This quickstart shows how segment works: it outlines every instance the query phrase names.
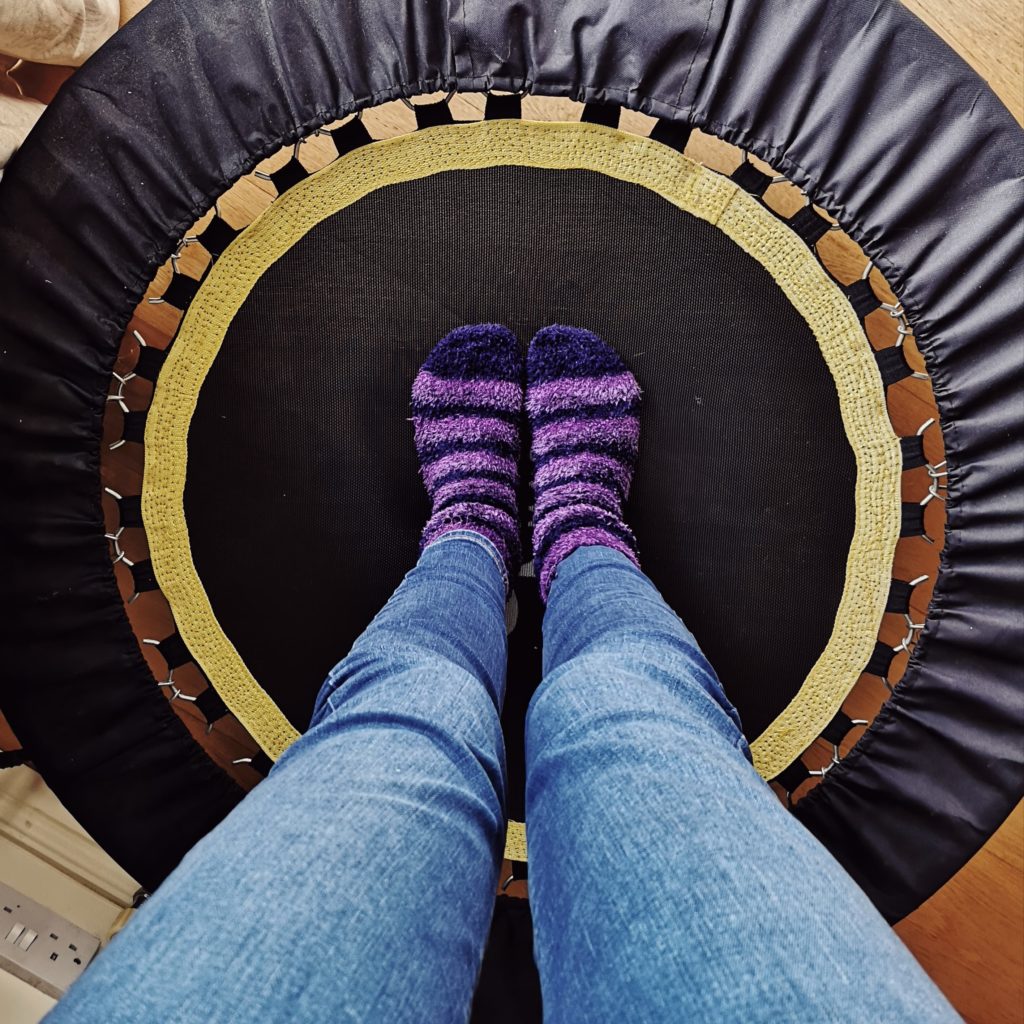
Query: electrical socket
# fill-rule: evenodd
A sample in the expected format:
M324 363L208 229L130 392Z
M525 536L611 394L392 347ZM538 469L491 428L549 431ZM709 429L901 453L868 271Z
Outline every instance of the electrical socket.
M99 948L99 939L47 908L26 897L10 887L0 883L0 967L55 999L59 999L90 962Z

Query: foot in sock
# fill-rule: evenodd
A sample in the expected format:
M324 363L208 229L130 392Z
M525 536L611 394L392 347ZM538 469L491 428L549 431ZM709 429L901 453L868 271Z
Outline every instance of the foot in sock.
M533 524L534 562L542 599L546 602L557 565L580 546L601 545L614 548L639 566L635 538L623 518L623 504L628 494L638 451L640 388L615 351L591 331L554 324L539 331L530 344L527 356L526 408L532 436L535 502Z
M522 363L516 339L507 328L491 323L456 328L443 338L429 354L412 386L412 420L422 476L432 503L432 512L422 534L421 549L452 530L469 530L483 536L496 547L504 563L506 587L512 571L518 571L520 551L517 504L518 463L523 398Z

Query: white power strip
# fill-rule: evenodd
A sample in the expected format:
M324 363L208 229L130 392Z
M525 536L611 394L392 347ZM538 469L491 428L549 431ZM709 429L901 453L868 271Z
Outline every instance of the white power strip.
M18 977L53 998L59 999L94 957L99 947L99 939L45 907L0 882L0 967Z

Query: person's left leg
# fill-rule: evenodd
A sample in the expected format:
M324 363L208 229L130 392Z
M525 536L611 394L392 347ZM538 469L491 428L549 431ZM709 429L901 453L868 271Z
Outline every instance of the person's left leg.
M197 845L49 1015L48 1021L81 1024L212 1024L247 1020L270 1024L334 1021L465 1021L493 907L504 825L504 759L499 717L505 670L504 583L492 552L478 535L450 533L432 546L325 684L310 730L288 749L263 783Z
M288 749L266 779L192 851L49 1015L50 1024L217 1024L242 1021L276 1024L331 1021L442 1022L467 1020L492 913L504 833L504 756L500 720L506 665L505 601L508 566L517 546L492 502L503 503L501 469L492 459L479 479L470 472L479 460L473 437L493 456L487 428L465 423L468 394L483 408L506 396L518 412L514 392L489 381L446 378L446 365L462 372L473 355L456 344L455 359L435 363L413 406L424 476L435 504L421 560L323 686L309 731ZM443 396L457 392L459 444L445 446L443 423L453 418ZM468 339L492 356L501 339ZM459 479L476 500L459 505ZM514 340L504 339L517 369Z

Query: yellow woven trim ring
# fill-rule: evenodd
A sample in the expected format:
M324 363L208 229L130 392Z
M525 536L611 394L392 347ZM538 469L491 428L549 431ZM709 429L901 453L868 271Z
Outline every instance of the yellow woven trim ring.
M773 778L796 759L830 722L869 661L887 598L895 549L900 530L900 477L902 462L899 442L890 424L879 369L860 323L850 305L797 236L762 207L739 199L740 192L716 224L766 268L813 330L837 388L845 431L856 458L855 525L847 561L845 582L831 637L795 697L751 745L755 767L767 779Z
M316 224L381 187L444 171L515 165L554 169L588 169L653 190L676 206L718 227L767 269L811 327L836 383L846 432L857 462L855 529L847 562L846 581L831 639L791 703L752 745L755 765L764 778L772 778L794 761L834 716L871 656L884 608L900 521L900 449L887 415L881 379L867 339L852 308L801 239L732 182L656 142L593 124L500 120L433 128L359 148L290 189L232 242L212 268L190 306L162 370L147 419L142 509L157 581L170 604L182 638L227 705L269 756L275 759L298 734L253 677L218 624L192 560L183 506L189 426L202 384L234 316L262 273Z
M521 862L527 862L527 850L526 827L524 822L509 820L507 824L507 830L504 857L509 860Z

